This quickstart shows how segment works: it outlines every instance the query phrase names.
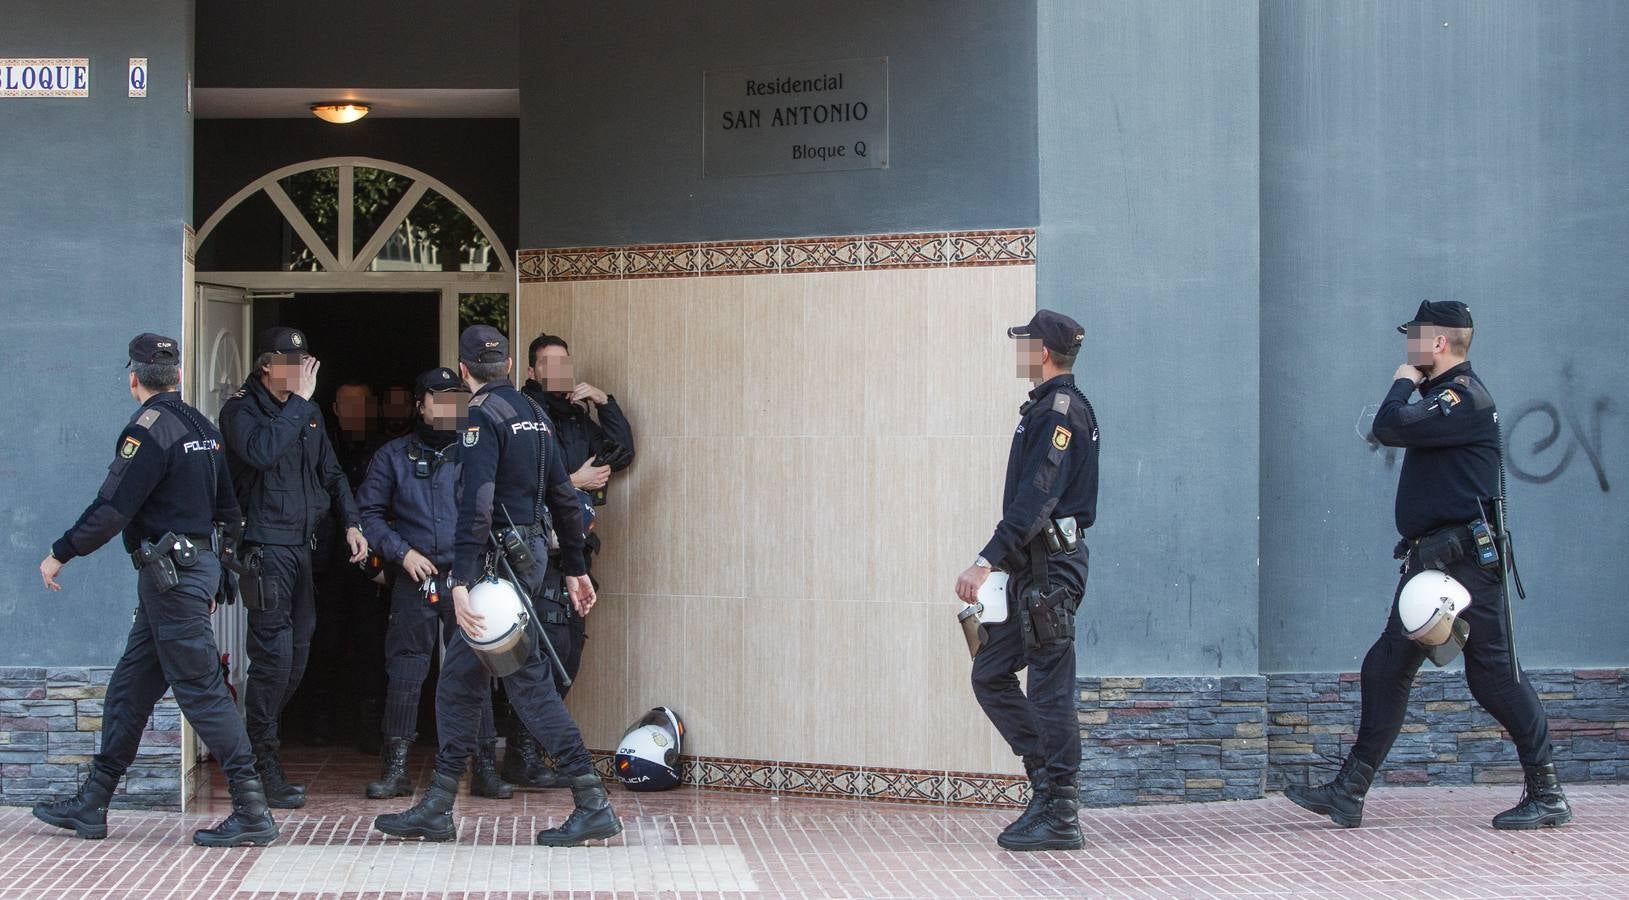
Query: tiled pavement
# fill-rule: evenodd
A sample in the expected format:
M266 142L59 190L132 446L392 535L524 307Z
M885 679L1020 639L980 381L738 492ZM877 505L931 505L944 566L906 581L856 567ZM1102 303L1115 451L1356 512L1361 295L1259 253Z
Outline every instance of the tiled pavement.
M627 830L607 846L550 851L531 845L533 832L558 821L570 808L565 791L530 792L507 802L459 797L460 837L453 846L387 841L369 827L373 815L408 803L359 799L359 784L374 774L371 760L339 753L290 760L291 775L311 780L313 800L305 809L278 816L284 835L272 848L221 851L192 847L190 831L218 819L219 809L190 815L113 811L109 839L91 843L36 822L23 808L0 808L0 898L570 897L1197 897L1202 896L1629 897L1629 786L1579 787L1570 792L1579 816L1571 827L1532 833L1500 833L1487 820L1514 800L1517 787L1382 788L1372 793L1361 830L1340 830L1276 797L1255 801L1094 810L1082 814L1087 847L1076 853L1010 854L992 844L1012 812L784 798L683 789L649 796L613 791Z

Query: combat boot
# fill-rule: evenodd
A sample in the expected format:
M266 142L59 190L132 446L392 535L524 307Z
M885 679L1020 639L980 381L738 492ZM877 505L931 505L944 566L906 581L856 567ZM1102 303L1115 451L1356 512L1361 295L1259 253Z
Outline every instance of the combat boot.
M585 775L569 777L568 785L571 789L575 805L573 811L561 825L541 831L535 836L537 845L560 847L579 846L591 840L609 839L622 831L622 824L611 807L608 793L598 774L591 771Z
M481 740L471 761L471 795L497 799L510 799L513 794L513 787L499 777L496 756L496 738Z
M1375 768L1349 754L1333 780L1321 786L1288 785L1284 792L1286 797L1299 806L1316 813L1328 815L1335 824L1345 828L1355 828L1361 825L1364 800L1375 773Z
M501 778L512 785L522 787L534 787L533 782L548 773L548 768L541 758L541 748L534 738L523 728L518 728L511 734L500 771Z
M233 799L233 812L214 828L196 830L193 837L194 844L207 847L264 846L279 837L279 829L270 813L262 784L258 779L249 779L231 787Z
M411 742L409 738L385 738L382 754L383 762L383 771L379 780L368 784L365 792L368 799L384 799L410 795L413 791L413 783L408 771L408 759Z
M1001 833L1000 838L1009 838L1030 828L1037 817L1043 814L1049 802L1051 784L1046 780L1044 767L1029 770L1028 774L1031 786L1031 797L1023 813Z
M405 838L421 838L428 841L442 842L454 840L457 832L451 816L459 781L436 770L423 797L413 806L402 813L384 814L375 818L374 827L385 834Z
M91 840L104 839L107 834L107 814L109 801L116 787L117 779L101 770L92 767L86 780L72 798L53 802L40 802L32 808L33 816L46 823L63 829L71 829L81 838Z
M277 747L273 745L254 749L255 768L260 777L268 805L273 808L282 809L298 809L305 805L305 786L289 783L283 771L277 752Z
M1517 806L1494 817L1492 824L1497 830L1527 830L1568 824L1572 819L1572 812L1559 784L1554 764L1524 765L1525 781L1523 796Z
M1052 785L1048 792L1048 799L1041 813L1035 817L1027 828L998 836L997 844L1003 848L1015 851L1074 850L1083 847L1083 837L1078 820L1078 789L1072 785Z

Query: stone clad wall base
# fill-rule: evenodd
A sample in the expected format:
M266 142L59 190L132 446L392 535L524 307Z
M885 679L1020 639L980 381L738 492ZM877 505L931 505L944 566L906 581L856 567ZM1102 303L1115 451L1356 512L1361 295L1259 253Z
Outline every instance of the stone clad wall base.
M72 795L86 776L93 755L100 750L103 702L112 667L60 668L0 667L0 805L28 805L42 799L56 799ZM120 784L112 805L117 808L178 809L180 804L181 716L172 696L167 692L155 709L145 731L138 756Z
M1360 685L1358 673L1287 673L1228 677L1096 677L1079 679L1078 711L1082 736L1081 798L1086 805L1103 806L1256 798L1287 784L1328 780L1354 742L1360 714ZM1425 668L1416 678L1406 723L1378 777L1377 784L1422 784L1519 783L1523 775L1512 744L1499 726L1472 698L1461 671ZM1629 669L1580 670L1544 669L1527 672L1545 705L1559 774L1564 783L1629 781Z

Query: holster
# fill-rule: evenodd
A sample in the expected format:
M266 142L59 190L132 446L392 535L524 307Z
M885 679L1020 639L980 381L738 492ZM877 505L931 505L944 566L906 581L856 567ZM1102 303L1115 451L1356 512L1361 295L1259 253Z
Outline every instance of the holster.
M1038 535L1029 545L1031 582L1022 593L1017 606L1026 647L1032 649L1055 641L1074 638L1075 610L1065 597L1063 589L1052 587L1048 565L1048 537Z
M1450 566L1471 556L1474 550L1474 544L1469 527L1462 525L1456 525L1435 530L1411 541L1400 540L1394 552L1394 557L1404 561L1403 572L1407 571L1406 557L1412 553L1424 568L1446 572Z
M223 558L223 567L235 576L238 596L241 598L246 609L260 611L271 608L264 586L262 570L263 562L263 553L261 547L255 546L245 551L239 548L233 552L229 558Z
M132 561L141 578L149 588L159 593L174 589L180 584L179 570L195 567L198 561L198 548L189 538L168 532L155 541L142 540L131 555Z

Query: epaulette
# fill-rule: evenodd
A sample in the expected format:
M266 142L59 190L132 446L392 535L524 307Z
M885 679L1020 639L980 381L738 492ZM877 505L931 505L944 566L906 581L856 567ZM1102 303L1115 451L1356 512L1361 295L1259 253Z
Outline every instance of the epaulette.
M160 448L166 449L176 441L188 437L191 431L178 415L165 415L161 409L156 406L144 410L133 420L132 425L140 427L147 431Z
M1071 403L1071 399L1069 393L1060 389L1054 396L1052 407L1054 412L1067 416Z

